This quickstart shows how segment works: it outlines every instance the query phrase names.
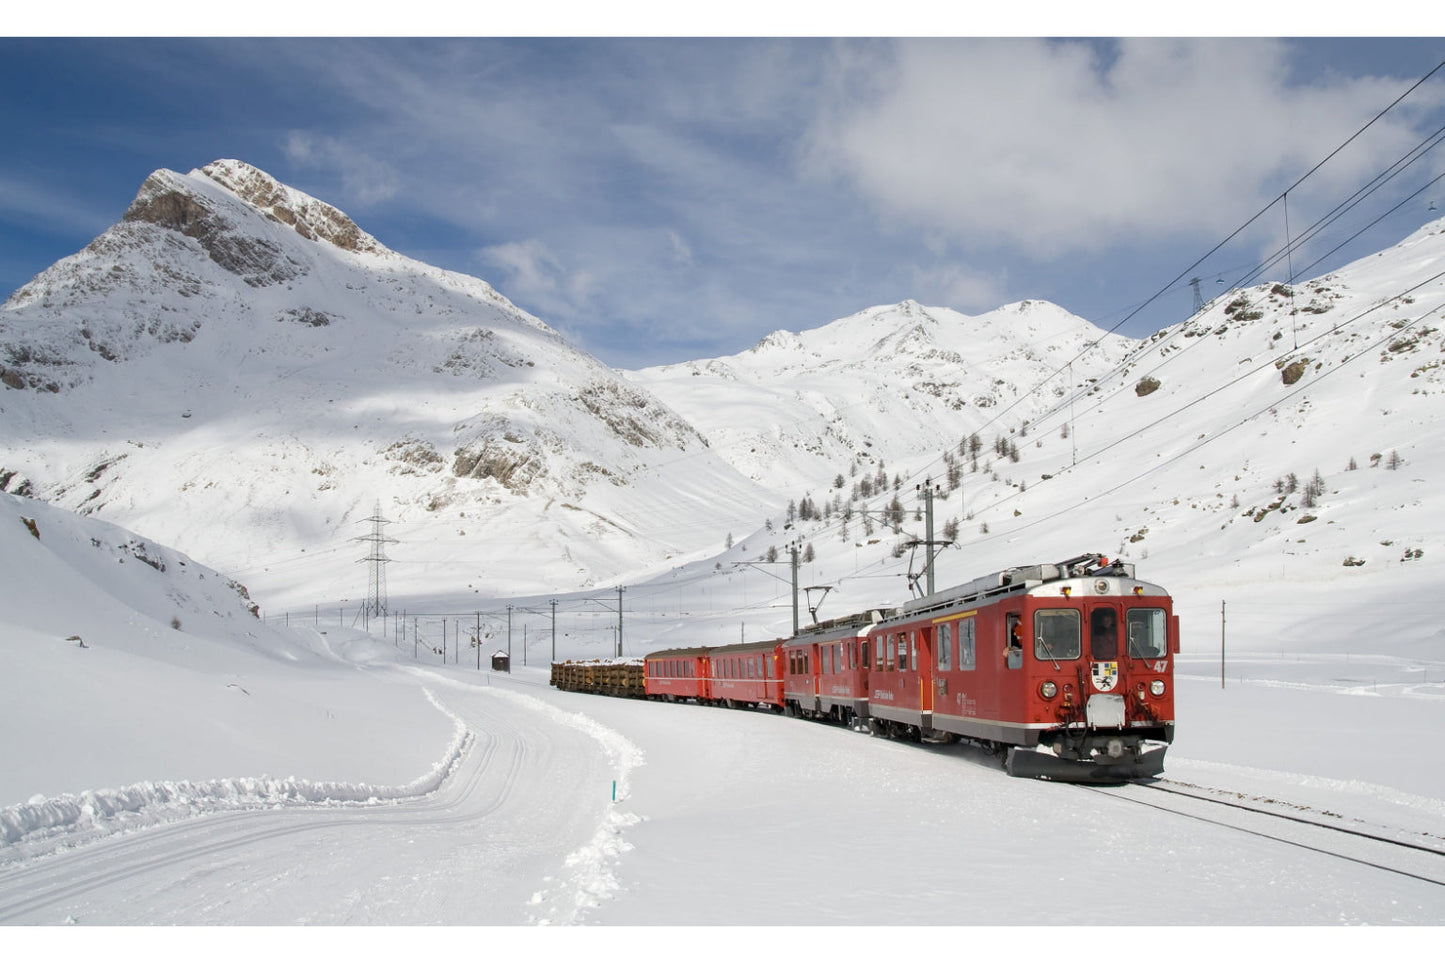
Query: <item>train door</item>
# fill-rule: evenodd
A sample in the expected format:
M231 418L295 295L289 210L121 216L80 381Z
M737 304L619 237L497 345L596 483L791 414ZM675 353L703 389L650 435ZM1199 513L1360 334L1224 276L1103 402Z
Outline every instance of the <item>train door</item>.
M976 704L979 718L994 721L1015 718L1020 710L1026 682L1022 669L1027 630L1023 610L1019 608L1011 611L989 610L986 622L981 622L978 640L978 671L982 676L978 681L979 690Z
M1089 668L1093 690L1100 693L1112 693L1117 687L1119 671L1121 624L1120 614L1115 604L1105 602L1094 604L1090 609L1088 618ZM1123 709L1119 707L1118 720L1121 725Z
M933 710L935 690L933 682L934 676L934 648L935 628L931 625L920 628L913 634L918 640L918 649L914 662L918 677L920 708L926 722Z

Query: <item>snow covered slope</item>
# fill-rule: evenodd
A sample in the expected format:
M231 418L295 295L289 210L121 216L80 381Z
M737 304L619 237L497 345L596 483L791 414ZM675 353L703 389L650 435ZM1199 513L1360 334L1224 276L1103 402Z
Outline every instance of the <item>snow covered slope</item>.
M1006 412L1011 424L1031 419L1054 404L1070 387L1114 366L1134 344L1127 338L1113 336L1047 302L1019 302L976 317L906 301L898 305L882 306L800 333L776 331L747 351L730 357L641 370L628 376L684 416L739 470L777 490L801 491L834 481L835 475L938 454L941 439L955 440L980 430Z
M453 724L417 691L379 684L355 668L364 652L343 663L319 635L286 632L259 620L243 586L173 550L97 519L83 518L30 499L0 494L0 610L5 614L0 639L0 730L6 733L0 795L6 804L152 780L208 781L222 778L301 775L310 780L403 785L427 774L412 748L416 739L430 740L439 759ZM56 814L31 813L3 828L6 834L22 833ZM211 795L235 793L237 786L213 787Z
M269 601L348 597L367 582L356 545L377 502L402 542L393 590L413 585L577 586L709 546L728 515L759 512L762 493L711 455L701 437L674 413L474 278L436 269L389 251L340 212L238 161L220 161L185 175L160 170L148 178L121 222L17 291L0 311L0 487L125 524L243 577ZM525 571L509 561L519 553L532 560Z

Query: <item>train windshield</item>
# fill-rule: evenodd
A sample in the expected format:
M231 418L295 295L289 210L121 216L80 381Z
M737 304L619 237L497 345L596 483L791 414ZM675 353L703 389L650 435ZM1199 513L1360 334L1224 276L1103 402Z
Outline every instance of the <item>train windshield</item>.
M1077 659L1080 655L1082 634L1080 613L1074 609L1045 609L1035 612L1035 658L1056 661Z
M1164 657L1167 653L1166 621L1164 609L1159 608L1133 608L1126 613L1126 630L1130 657L1143 659Z
M1113 608L1106 606L1094 607L1090 614L1090 641L1092 659L1099 661L1115 661L1118 657L1118 630L1116 613Z

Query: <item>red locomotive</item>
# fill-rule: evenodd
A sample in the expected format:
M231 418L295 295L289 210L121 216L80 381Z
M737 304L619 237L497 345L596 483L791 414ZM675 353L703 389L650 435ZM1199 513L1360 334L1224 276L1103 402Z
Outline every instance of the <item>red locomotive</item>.
M1113 781L1159 775L1174 729L1173 658L1179 651L1179 624L1164 588L1136 579L1132 565L1086 554L1064 562L1012 568L911 602L895 610L869 612L813 626L790 639L653 653L645 658L643 689L647 697L736 706L766 706L789 714L867 726L875 733L918 740L966 740L1003 753L1008 773L1070 781Z

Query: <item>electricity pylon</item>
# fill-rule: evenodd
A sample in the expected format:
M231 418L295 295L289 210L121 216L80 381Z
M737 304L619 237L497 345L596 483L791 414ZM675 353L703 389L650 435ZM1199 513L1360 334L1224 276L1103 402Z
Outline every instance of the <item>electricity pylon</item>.
M357 537L353 540L369 543L368 554L360 560L369 564L367 598L363 612L364 618L387 616L387 596L385 566L390 560L386 554L385 545L389 543L395 544L399 540L384 535L383 527L391 522L382 516L379 501L377 501L373 516L363 521L371 523L372 530L370 535Z

